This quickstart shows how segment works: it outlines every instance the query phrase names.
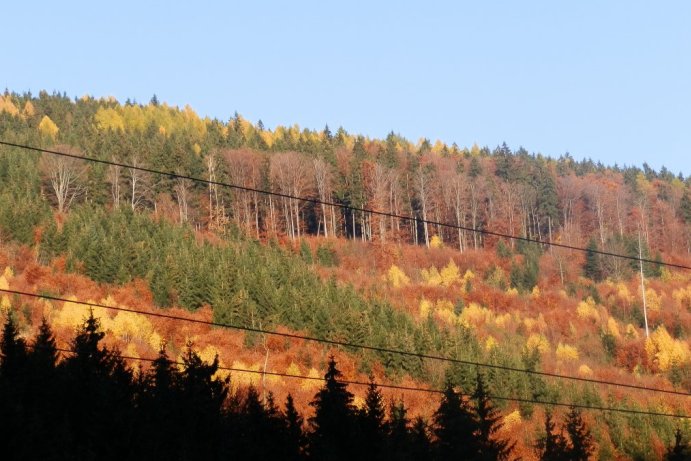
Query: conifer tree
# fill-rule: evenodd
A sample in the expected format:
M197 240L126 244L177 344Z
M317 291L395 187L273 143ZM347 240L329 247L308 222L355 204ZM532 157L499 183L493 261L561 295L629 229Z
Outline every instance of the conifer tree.
M566 440L562 434L554 432L556 425L553 421L551 412L547 411L545 418L545 435L540 437L537 441L535 447L540 461L560 461L565 459L566 447Z
M362 451L372 460L380 459L383 454L385 430L385 413L382 394L374 382L371 376L370 381L365 398L364 406L360 412L359 416L361 421L360 428L361 436L360 438Z
M477 425L468 402L452 388L450 382L444 391L439 407L434 414L435 451L438 459L467 459L471 458L479 453L479 444L475 436Z
M593 438L590 432L582 418L581 413L578 409L572 406L566 416L564 426L570 440L570 443L566 451L567 459L574 461L588 461L594 450Z
M477 425L476 439L478 444L478 455L476 459L481 460L507 460L513 450L515 444L508 441L497 438L496 433L502 426L501 419L501 415L493 406L490 401L482 375L478 371L476 388L473 397L475 401L475 409Z
M26 365L27 357L27 349L25 340L19 336L19 331L15 321L14 314L10 312L5 323L0 341L0 376L4 381L9 382L19 378L21 372Z
M675 432L675 442L673 446L668 447L665 457L665 461L683 461L691 459L691 450L687 441L684 440L683 435L680 428L677 428Z
M596 282L602 281L602 273L599 254L595 253L598 249L596 238L591 238L588 243L586 250L587 250L585 263L583 269L584 276L587 277Z
M325 384L317 393L310 404L314 409L314 416L309 420L312 430L310 437L310 451L313 459L322 460L351 460L356 452L356 441L354 435L354 420L355 410L353 404L353 394L348 391L347 385L339 381L343 374L337 369L335 358L331 355L328 365L328 369L325 375Z
M302 454L305 446L305 436L303 428L303 419L296 409L292 395L289 393L286 399L284 417L286 436L286 447L285 458L289 461L295 461L301 459Z

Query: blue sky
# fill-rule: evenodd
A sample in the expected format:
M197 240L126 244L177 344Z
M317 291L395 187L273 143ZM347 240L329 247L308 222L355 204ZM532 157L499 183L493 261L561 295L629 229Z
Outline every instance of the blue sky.
M142 0L113 2L8 2L3 7L3 51L0 60L0 84L12 91L58 90L72 96L87 94L148 101L153 94L173 105L189 104L200 114L227 120L236 110L252 121L262 120L267 127L297 123L304 127L321 129L325 125L380 138L392 130L414 141L421 137L467 146L477 143L492 148L504 141L513 149L521 147L555 157L568 151L576 158L589 157L607 164L649 165L691 175L691 143L686 139L691 127L691 2L595 1L563 2L545 1L305 2L166 2Z

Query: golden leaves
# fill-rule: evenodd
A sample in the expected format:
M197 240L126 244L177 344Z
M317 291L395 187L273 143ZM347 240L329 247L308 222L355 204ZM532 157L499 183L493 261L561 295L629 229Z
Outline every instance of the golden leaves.
M39 131L42 135L50 138L55 139L59 130L58 126L46 115L45 115L40 122L38 127Z

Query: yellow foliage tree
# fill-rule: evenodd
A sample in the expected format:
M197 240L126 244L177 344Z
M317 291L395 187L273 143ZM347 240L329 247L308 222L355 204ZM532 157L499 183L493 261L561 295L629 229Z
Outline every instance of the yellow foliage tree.
M576 347L559 342L557 346L556 352L556 356L559 360L564 361L574 361L578 360L579 356L578 351Z
M607 323L607 328L609 333L616 338L620 338L621 336L620 330L617 321L613 317L609 317Z
M439 274L441 280L441 284L445 286L449 286L460 281L460 272L458 267L452 259L450 259L448 264L442 268Z
M526 348L528 352L536 351L542 355L550 351L550 344L548 339L544 335L536 333L531 334L526 342Z
M22 112L23 117L26 118L30 118L34 116L36 112L34 106L31 102L32 101L27 101Z
M645 289L647 305L647 309L651 311L659 311L661 307L661 296L652 288Z
M19 111L15 105L12 101L10 95L5 96L0 96L0 112L6 112L13 116L19 115Z
M421 269L421 275L425 283L430 286L438 286L442 284L442 279L440 274L436 267L431 267L428 269Z
M38 128L40 133L44 136L54 139L58 133L59 129L55 123L46 115L45 115L39 124Z
M583 377L589 377L593 375L593 371L588 365L584 364L583 364L579 367L578 372L578 374Z
M645 348L648 358L655 365L658 370L664 372L675 366L681 366L689 362L691 355L689 349L689 345L686 341L682 341L672 338L663 325L661 325L646 339Z
M396 265L392 265L389 269L387 273L387 278L394 288L398 288L409 284L410 280L402 270Z
M441 238L437 235L435 235L431 237L430 242L430 247L438 249L443 247L443 242Z
M580 302L577 307L577 314L580 318L593 320L595 322L599 322L600 319L600 315L596 306L596 304L592 297L588 297L585 301Z
M97 111L94 117L97 128L103 131L124 131L125 126L123 118L114 108L106 108L100 107Z

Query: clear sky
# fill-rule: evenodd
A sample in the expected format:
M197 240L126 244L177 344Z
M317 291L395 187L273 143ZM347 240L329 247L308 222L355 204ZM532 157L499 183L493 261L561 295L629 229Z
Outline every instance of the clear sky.
M607 164L665 166L673 172L691 176L691 35L691 2L685 1L373 1L326 2L322 1L187 1L50 2L29 0L8 2L2 6L2 52L0 56L0 84L14 92L56 90L74 97L87 94L148 102L153 94L172 105L190 104L199 114L226 120L236 111L254 122L261 119L267 127L297 123L303 127L321 129L325 124L372 137L383 137L392 130L415 142L421 137L469 146L475 143L492 148L504 141L511 147L556 156L569 152L576 158L589 157Z

